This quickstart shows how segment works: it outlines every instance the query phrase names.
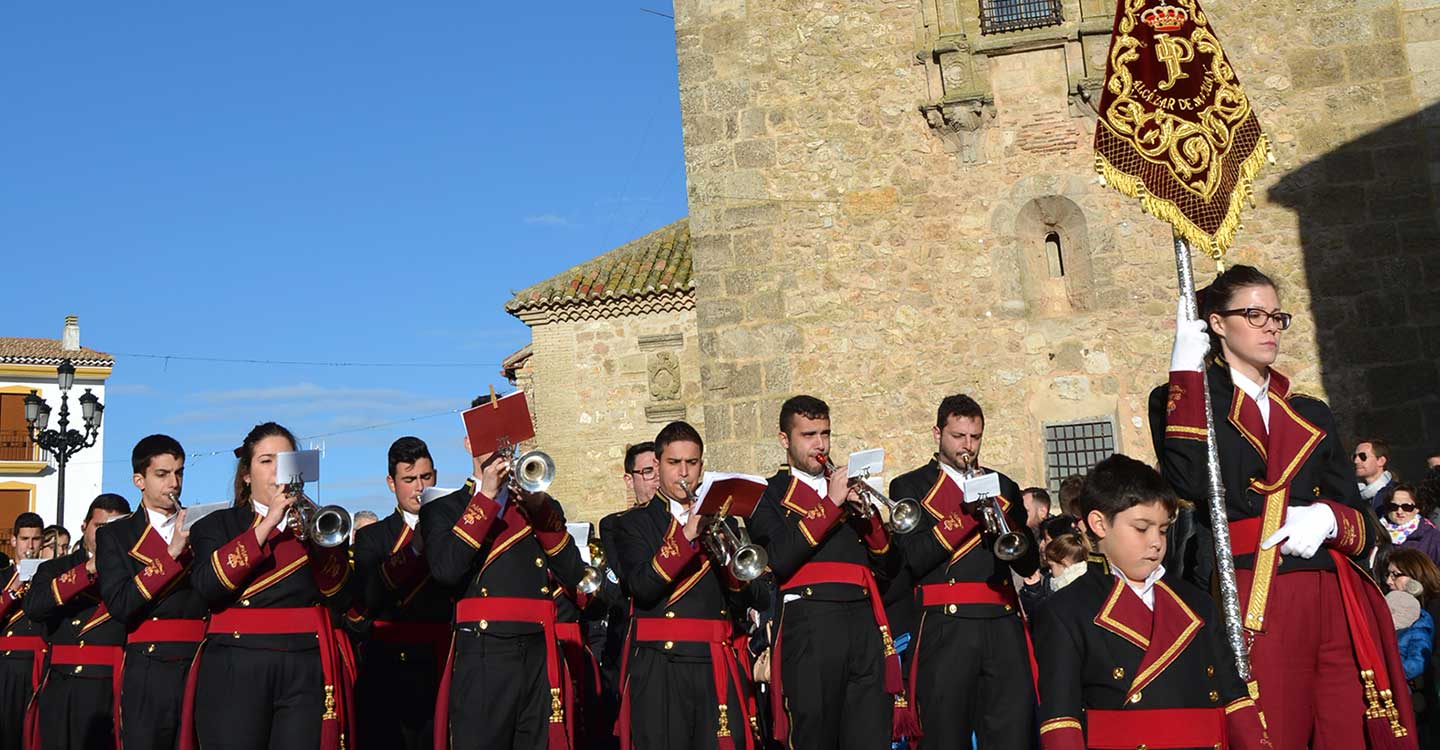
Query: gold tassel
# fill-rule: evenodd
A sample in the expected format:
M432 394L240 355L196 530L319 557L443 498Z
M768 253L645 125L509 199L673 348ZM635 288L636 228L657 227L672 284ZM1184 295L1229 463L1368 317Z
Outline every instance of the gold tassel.
M324 712L322 715L322 721L335 720L339 718L336 712L335 689L333 685L324 685Z
M723 738L731 736L728 718L728 706L722 703L718 705L719 716L718 723L717 737Z
M889 632L889 627L882 624L879 628L882 638L884 649L884 656L887 657L893 656L897 653L894 647L893 640Z
M551 688L551 708L552 712L549 720L551 724L564 723L564 709L560 688Z
M1381 705L1379 694L1375 685L1373 670L1361 670L1360 675L1362 680L1366 704L1365 719L1384 718L1385 712Z
M1385 716L1388 720L1393 735L1398 738L1402 738L1408 736L1408 730L1400 723L1398 711L1394 703L1392 691L1387 689L1380 692L1385 708Z

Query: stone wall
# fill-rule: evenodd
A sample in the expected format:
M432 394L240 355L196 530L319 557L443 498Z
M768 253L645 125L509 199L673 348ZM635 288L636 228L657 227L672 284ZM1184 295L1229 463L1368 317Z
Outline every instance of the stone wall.
M974 2L919 0L775 1L675 0L677 44L695 270L703 410L712 468L768 472L782 457L775 439L777 406L791 393L810 392L832 403L839 451L882 445L898 471L930 456L935 405L946 393L969 392L988 409L985 461L1029 485L1045 477L1042 424L1093 417L1114 419L1120 451L1152 457L1145 409L1148 391L1165 378L1177 294L1168 228L1094 179L1091 147L1094 86L1102 74L1112 3L1066 3L1063 26L988 37L979 35ZM1435 267L1435 171L1424 172L1436 141L1419 110L1436 93L1425 43L1407 39L1401 28L1433 29L1431 2L1334 0L1296 24L1293 4L1264 0L1243 5L1212 4L1209 13L1274 143L1278 163L1263 174L1231 261L1257 264L1281 281L1286 307L1299 313L1279 365L1302 391L1334 396L1344 438L1391 395L1371 366L1435 355L1440 268ZM1407 308L1386 307L1385 324L1406 326L1411 347L1358 359L1333 356L1346 311L1371 304L1363 278L1406 287ZM1347 172L1343 189L1315 174L1280 197L1271 189L1367 134L1392 126L1401 130L1370 148L1370 172ZM1433 361L1416 372L1430 378L1429 392L1404 394L1423 408L1393 436L1410 458L1440 434ZM1372 261L1365 232L1382 227L1396 263ZM1319 293L1347 298L1334 315L1312 316L1311 301ZM1059 239L1065 275L1055 276L1050 235ZM1334 276L1353 260L1372 274ZM1384 196L1404 196L1406 220L1396 223L1397 202ZM1354 219L1335 225L1318 205ZM1397 143L1424 158L1400 159ZM1201 282L1214 270L1202 261Z
M556 460L557 476L551 491L565 505L569 520L595 521L629 503L623 478L623 456L627 445L652 439L666 422L684 417L699 422L700 410L684 406L699 403L700 382L694 310L669 310L595 319L555 320L534 325L531 330L533 354L516 381L531 394L536 428L534 446L548 453Z

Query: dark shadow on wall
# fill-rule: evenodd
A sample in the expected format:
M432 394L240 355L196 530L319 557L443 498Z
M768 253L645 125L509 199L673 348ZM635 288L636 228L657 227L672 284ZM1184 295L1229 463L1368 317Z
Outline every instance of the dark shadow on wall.
M1391 468L1406 479L1419 480L1425 469L1424 455L1440 449L1440 287L1440 115L1439 104L1346 142L1285 176L1267 193L1270 199L1296 211L1318 343L1321 376L1330 404L1338 419L1342 443L1352 449L1358 436L1386 438L1392 445Z

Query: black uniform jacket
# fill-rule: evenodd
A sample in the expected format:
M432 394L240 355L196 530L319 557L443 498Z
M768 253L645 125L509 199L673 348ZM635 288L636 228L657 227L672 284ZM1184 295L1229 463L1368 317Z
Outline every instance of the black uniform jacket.
M625 512L609 533L614 537L607 540L607 556L618 563L622 578L632 598L634 618L683 618L731 620L731 606L764 608L769 591L759 592L757 586L743 586L725 567L714 565L699 538L693 543L685 539L682 528L670 511L668 498L658 493L648 504ZM681 642L664 649L671 659L709 661L709 649L705 643ZM663 649L660 643L636 642L637 647Z
M1234 384L1227 365L1216 363L1207 370L1227 514L1230 521L1261 517L1271 488L1286 488L1285 502L1291 507L1326 502L1335 512L1339 533L1327 544L1359 560L1374 541L1374 530L1363 518L1364 502L1359 497L1352 461L1338 440L1333 415L1324 401L1291 392L1288 379L1272 370L1269 384L1270 418L1268 431L1254 401ZM1150 395L1149 412L1152 425L1165 425L1160 444L1155 445L1162 473L1182 498L1195 504L1196 533L1185 551L1186 579L1207 588L1215 563L1210 519L1203 394L1199 372L1174 372L1168 385L1157 387ZM1279 573L1304 569L1334 569L1332 556L1320 553L1309 559L1281 556ZM1238 554L1235 559L1238 568L1253 568L1253 554Z
M187 549L177 561L168 554L168 545L150 523L148 512L142 507L129 517L111 522L99 528L96 535L97 567L100 593L111 617L131 631L146 619L204 619L209 612L206 603L191 586L188 571L194 556ZM150 656L161 659L186 659L193 656L197 644L173 643L157 643Z
M904 560L877 516L860 518L822 498L792 474L788 466L783 468L767 481L767 487L749 520L749 528L755 541L766 548L770 567L781 587L808 562L852 563L871 569L882 593L900 572ZM869 595L855 585L830 583L812 586L799 594L819 601L865 601Z
M1154 611L1099 557L1093 557L1086 573L1049 598L1033 619L1033 631L1039 677L1041 733L1045 748L1068 746L1055 740L1083 727L1087 710L1224 708L1228 714L1245 711L1253 716L1252 732L1258 732L1258 716L1224 639L1224 627L1210 597L1203 591L1167 574L1154 585Z
M534 511L521 511L518 500L509 499L501 513L499 504L476 490L473 480L455 492L422 506L419 525L431 576L446 589L462 597L506 597L548 599L552 597L551 571L569 588L577 584L583 574L583 561L565 526L562 506L549 496ZM541 633L540 624L523 622L489 622L485 634L497 636Z
M895 478L890 484L889 497L895 501L910 497L920 502L923 510L919 524L912 532L894 537L916 586L947 583L986 582L1011 587L1011 571L1029 577L1039 566L1038 548L1026 524L1026 513L1018 485L1003 473L999 474L1000 501L1010 528L1030 540L1027 553L1010 564L1000 560L993 554L994 539L984 531L984 524L968 507L949 502L959 497L959 490L941 469L938 460L933 459L926 465ZM1009 614L1014 610L998 604L965 604L939 612L951 617L997 617Z
M437 582L432 575L423 549L417 553L412 544L417 534L405 522L402 512L398 509L381 521L369 525L356 532L353 552L354 562L354 587L364 615L371 620L406 622L449 622L453 608L451 592Z
M52 645L92 645L123 646L127 637L124 624L112 617L101 600L97 578L86 571L87 554L83 548L75 552L43 563L37 571L24 601L25 614L33 621L42 625L47 641ZM111 678L110 667L86 667L77 673L82 676Z
M190 535L195 562L191 568L191 585L214 612L234 606L249 608L290 608L326 605L333 614L345 612L351 601L348 543L328 548L296 541L292 528L272 532L263 545L257 542L253 530L262 520L249 503L211 514L195 524ZM243 635L236 639L211 639L214 644L280 650L308 650L317 648L315 635Z

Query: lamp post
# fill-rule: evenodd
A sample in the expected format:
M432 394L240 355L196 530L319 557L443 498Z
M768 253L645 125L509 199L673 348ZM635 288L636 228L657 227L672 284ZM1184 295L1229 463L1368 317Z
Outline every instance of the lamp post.
M57 368L57 380L61 393L61 403L58 415L58 429L47 429L51 408L33 389L25 398L25 416L31 440L45 450L54 455L58 463L57 524L63 524L66 464L70 458L81 450L94 445L99 436L104 406L88 387L79 398L84 431L70 429L68 394L74 382L75 368L67 357Z

